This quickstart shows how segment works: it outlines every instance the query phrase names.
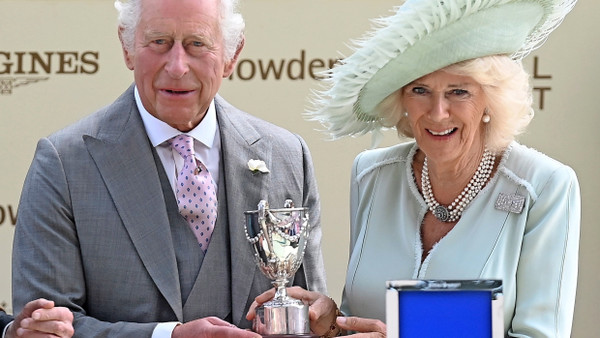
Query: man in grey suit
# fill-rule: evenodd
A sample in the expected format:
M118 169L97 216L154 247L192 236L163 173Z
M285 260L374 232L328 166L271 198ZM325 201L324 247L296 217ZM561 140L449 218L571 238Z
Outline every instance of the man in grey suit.
M246 329L251 326L245 315L254 298L272 286L257 268L244 232L244 211L257 209L259 200L268 200L273 208L282 207L286 198L310 209L312 229L303 265L296 274L292 284L325 293L325 279L320 245L321 237L319 199L310 155L304 141L298 136L236 109L217 94L221 81L231 74L244 43L242 16L235 12L235 0L131 0L127 2L118 0L116 6L120 12L119 34L126 64L134 73L135 83L110 105L59 132L40 140L22 192L14 241L13 274L13 303L16 310L34 296L43 296L74 311L75 337L258 337ZM181 134L192 136L196 163L202 163L216 184L218 205L216 222L205 253L178 208L176 182L185 163L180 154L168 144ZM266 173L249 170L248 163L251 159L264 161L270 172Z

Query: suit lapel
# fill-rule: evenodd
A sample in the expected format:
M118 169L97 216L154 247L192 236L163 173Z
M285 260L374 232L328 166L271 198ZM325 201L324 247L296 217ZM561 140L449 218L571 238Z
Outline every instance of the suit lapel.
M108 110L110 124L96 136L84 135L84 141L102 176L131 239L148 272L180 321L184 320L176 259L158 173L147 136L133 97L132 87ZM270 174L252 173L246 163L251 159L263 160L269 168L271 164L271 147L248 122L247 116L217 96L216 100L217 116L221 135L223 176L220 185L225 188L231 252L231 271L232 319L234 324L240 324L249 300L254 275L258 272L251 248L246 239L244 229L244 211L256 209L259 201L268 197Z
M271 147L251 125L247 120L248 116L217 97L216 102L217 113L222 143L222 163L224 170L224 185L226 190L230 238L232 277L232 320L237 326L245 315L244 311L248 302L253 279L258 270L254 261L254 255L246 238L244 228L244 211L257 209L259 201L267 198L270 179L270 174L254 173L249 170L247 163L249 159L264 160L268 168L271 164Z
M114 201L115 206L144 265L160 291L168 302L179 320L183 320L180 286L178 279L177 266L164 199L155 162L152 153L152 149L134 101L132 87L107 111L113 116L107 119L110 123L105 132L100 130L97 137L84 136L85 143Z

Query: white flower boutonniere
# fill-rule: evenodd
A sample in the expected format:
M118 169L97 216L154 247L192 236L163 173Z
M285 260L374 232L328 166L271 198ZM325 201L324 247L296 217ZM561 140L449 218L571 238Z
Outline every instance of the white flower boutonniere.
M248 168L253 172L269 173L270 172L269 170L266 166L265 162L261 160L257 160L251 159L248 162Z

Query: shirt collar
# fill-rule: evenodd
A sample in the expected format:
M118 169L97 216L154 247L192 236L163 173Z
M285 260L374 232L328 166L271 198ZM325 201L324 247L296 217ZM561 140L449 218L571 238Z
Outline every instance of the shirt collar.
M134 92L136 104L142 119L148 136L153 146L155 147L172 138L183 133L150 114L144 107L140 98L137 86L135 86ZM217 129L217 124L215 104L213 99L210 104L206 114L200 123L196 127L185 134L189 135L209 148L213 146Z

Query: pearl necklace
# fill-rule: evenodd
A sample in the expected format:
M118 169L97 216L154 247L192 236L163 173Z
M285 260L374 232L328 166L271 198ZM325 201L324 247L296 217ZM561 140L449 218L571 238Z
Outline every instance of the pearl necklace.
M460 218L464 209L471 202L481 189L490 176L494 166L495 157L490 151L486 149L483 155L480 163L473 177L457 198L447 207L440 204L435 198L433 194L428 171L428 161L427 156L425 157L422 170L421 183L424 198L429 209L437 219L443 222L455 222Z

